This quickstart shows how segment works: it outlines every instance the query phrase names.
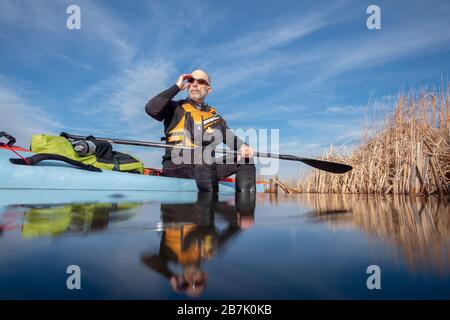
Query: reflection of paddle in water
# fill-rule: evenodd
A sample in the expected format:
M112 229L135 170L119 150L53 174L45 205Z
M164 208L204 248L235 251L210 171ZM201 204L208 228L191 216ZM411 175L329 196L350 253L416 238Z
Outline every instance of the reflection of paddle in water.
M210 193L198 193L198 200L192 204L185 204L161 205L163 223L166 227L162 233L159 252L142 254L141 260L144 264L168 279L173 290L178 293L184 293L192 297L198 296L205 290L208 277L206 272L201 267L202 261L212 259L214 255L223 251L224 247L244 229L252 226L254 220L255 194L236 193L235 205L217 201L217 195ZM216 226L215 219L216 214L220 215L226 222L227 226L221 230ZM181 265L183 269L182 274L177 274L168 267L171 262Z

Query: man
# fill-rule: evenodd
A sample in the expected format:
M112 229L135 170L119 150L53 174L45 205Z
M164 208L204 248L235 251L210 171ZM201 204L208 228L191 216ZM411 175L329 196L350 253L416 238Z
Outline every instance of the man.
M189 150L172 150L168 148L163 158L163 175L182 178L192 178L196 180L199 191L218 192L218 180L236 173L236 192L255 192L255 167L251 160L254 153L253 149L232 133L225 121L214 108L205 103L205 98L212 90L209 74L201 70L196 70L190 74L184 74L179 77L176 84L154 97L147 103L145 110L150 116L159 121L164 121L164 127L165 139L168 144L190 147L194 148ZM232 163L224 163L225 157L221 159L215 159L213 163L205 160L204 149L213 147L222 142L234 150L239 152L237 158L233 159ZM175 101L173 99L177 93L186 89L189 91L187 99ZM213 150L209 156L215 157ZM180 157L184 160L180 164Z

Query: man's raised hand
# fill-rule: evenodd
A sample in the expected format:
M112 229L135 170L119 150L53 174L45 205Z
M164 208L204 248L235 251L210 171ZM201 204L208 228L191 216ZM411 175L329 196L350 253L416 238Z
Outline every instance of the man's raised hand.
M186 89L188 85L188 82L183 82L186 80L192 77L191 74L181 74L177 80L176 84L179 88L181 92L182 91Z

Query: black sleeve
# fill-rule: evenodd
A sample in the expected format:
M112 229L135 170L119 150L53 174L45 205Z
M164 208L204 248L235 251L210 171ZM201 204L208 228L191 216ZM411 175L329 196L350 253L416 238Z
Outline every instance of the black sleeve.
M141 261L146 265L168 279L170 279L174 274L169 268L167 264L167 262L157 255L152 255L154 256L141 256Z
M236 151L239 150L242 145L245 144L240 138L233 133L227 125L225 121L226 120L223 120L222 131L223 139L223 143L227 145L231 149L231 146L235 147L232 150Z
M230 223L233 223L237 224L237 211L235 206L231 205L224 201L220 201L216 203L216 212L217 214L222 216L224 219Z
M155 119L161 121L172 116L173 112L173 105L172 98L180 91L179 87L175 84L168 89L160 93L154 97L149 100L145 107L146 113Z
M224 250L225 245L230 242L231 239L234 238L239 235L242 231L237 225L228 225L228 227L223 231L219 237L218 243L217 246L218 251L220 251Z

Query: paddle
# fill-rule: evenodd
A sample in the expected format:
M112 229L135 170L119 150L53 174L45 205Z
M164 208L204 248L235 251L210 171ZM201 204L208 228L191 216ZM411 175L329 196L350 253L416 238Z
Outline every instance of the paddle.
M326 161L307 158L299 157L291 155L276 154L257 152L253 155L256 157L273 158L285 160L298 161L302 162L317 169L333 173L344 173L353 170L351 166L344 164ZM171 145L163 143L140 141L120 139L95 137L95 139L111 143L118 144L160 148L183 149L192 149L191 147ZM86 136L74 135L63 132L60 135L67 138L74 139L84 139L88 137ZM239 151L227 150L221 150L219 149L215 151L225 154L237 155Z

